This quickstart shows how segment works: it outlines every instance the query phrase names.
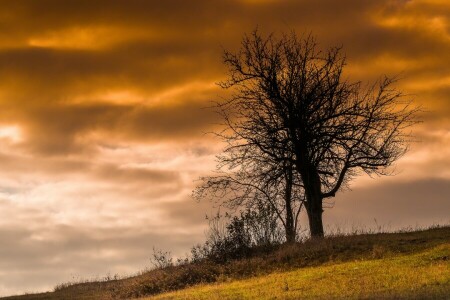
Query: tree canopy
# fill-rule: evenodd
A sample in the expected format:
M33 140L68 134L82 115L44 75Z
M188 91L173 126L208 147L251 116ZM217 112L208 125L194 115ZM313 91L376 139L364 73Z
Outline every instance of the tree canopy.
M223 155L219 156L219 168L240 169L240 176L256 175L259 187L266 187L277 180L283 182L277 186L294 190L289 199L284 198L284 208L293 201L300 201L304 204L308 216L311 236L320 237L324 235L322 217L324 199L335 196L338 191L355 177L363 172L372 175L389 175L389 167L407 151L407 145L410 140L410 133L407 129L415 123L417 110L405 96L393 87L396 79L384 77L374 84L366 85L343 78L343 70L347 62L339 46L322 51L312 35L297 36L294 32L277 37L273 34L265 37L257 31L244 37L239 52L224 51L224 62L228 67L229 79L219 84L224 88L234 90L234 95L219 107L227 128L221 135L229 143ZM292 174L290 182L286 174Z

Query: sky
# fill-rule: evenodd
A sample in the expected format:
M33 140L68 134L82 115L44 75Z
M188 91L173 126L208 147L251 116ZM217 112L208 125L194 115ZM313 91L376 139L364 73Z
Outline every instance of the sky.
M220 141L206 133L216 129L220 118L207 106L228 94L215 84L227 76L226 68L222 63L223 50L238 50L243 35L258 27L263 32L312 32L323 49L341 44L347 57L346 77L371 83L385 74L402 78L396 86L423 108L422 122L412 129L417 141L409 146L411 151L396 163L395 176L356 179L349 190L338 194L324 214L326 230L382 227L387 230L449 224L450 199L450 2L446 0L317 0L305 1L275 0L151 1L0 0L0 296L50 290L58 283L100 277L110 274L132 274L149 267L152 247L171 251L174 256L181 256L189 252L191 246L205 239L206 215L216 211L208 201L198 203L190 197L198 176L210 174L215 166L215 157L223 147Z

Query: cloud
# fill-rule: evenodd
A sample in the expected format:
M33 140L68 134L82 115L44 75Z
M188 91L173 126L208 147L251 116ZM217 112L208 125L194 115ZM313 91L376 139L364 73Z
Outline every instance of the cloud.
M405 228L410 226L415 227L429 226L432 224L448 224L450 220L448 216L445 212L450 209L450 204L447 200L450 193L450 183L448 179L436 179L432 178L401 183L397 183L388 178L383 180L385 184L368 187L362 187L356 188L350 192L341 193L334 202L334 207L325 211L327 223L331 228L335 224L341 223L342 229L351 229L352 226L359 227L365 226L375 228L377 224L382 226L387 230L393 230Z
M398 176L374 180L359 178L352 186L354 191L339 195L334 209L327 211L325 221L329 224L347 220L368 224L375 218L381 222L392 222L394 227L418 223L425 225L446 219L449 172L450 80L450 4L444 0L371 0L267 1L247 0L189 1L173 0L154 2L141 0L119 1L103 0L99 1L17 0L4 3L0 15L0 193L0 238L5 246L0 248L0 270L9 269L8 274L0 272L0 295L49 289L62 280L70 280L72 276L90 277L111 272L128 273L145 268L152 244L181 255L203 237L205 214L214 211L209 202L195 203L189 196L197 178L214 169L214 157L222 148L220 141L203 133L217 129L218 117L209 105L230 95L214 84L226 77L226 69L221 61L222 49L237 50L243 34L256 28L266 33L294 30L299 34L313 32L322 48L341 44L349 62L344 75L352 80L373 81L383 74L401 76L397 86L424 108L423 122L413 129L419 143L412 143L410 153L398 162Z

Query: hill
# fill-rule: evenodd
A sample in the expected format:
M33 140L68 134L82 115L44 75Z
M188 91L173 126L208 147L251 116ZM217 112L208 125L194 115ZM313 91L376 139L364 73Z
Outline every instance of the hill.
M450 273L449 264L444 262L448 257L450 251L449 245L442 245L418 253L374 260L359 260L343 263L336 263L315 267L302 268L287 272L276 272L268 275L226 283L219 283L200 286L145 299L222 299L339 299L343 298L348 299L447 299L450 295L450 288L449 283Z
M150 271L134 277L118 280L84 283L62 286L53 292L4 298L12 300L51 299L115 299L154 296L146 299L295 299L301 298L328 299L381 299L446 299L450 293L450 226L412 232L367 234L331 237L320 240L310 240L299 244L281 246L271 251L257 251L252 257L220 264L205 261Z

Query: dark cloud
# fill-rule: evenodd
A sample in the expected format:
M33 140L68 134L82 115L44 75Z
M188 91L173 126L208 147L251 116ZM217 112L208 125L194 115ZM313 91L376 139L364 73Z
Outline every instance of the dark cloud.
M92 126L107 130L113 127L128 127L128 135L178 138L182 135L186 137L211 124L211 114L201 110L207 100L218 99L219 88L207 98L202 95L202 91L187 91L182 95L184 104L175 107L166 105L150 109L129 105L103 107L99 105L73 106L64 104L92 93L103 93L116 89L141 91L141 102L152 103L157 93L192 81L216 82L226 73L220 61L221 47L236 49L243 33L250 31L258 24L263 32L296 29L299 33L312 31L324 47L342 44L349 57L350 69L357 67L363 70L355 79L373 79L385 73L392 75L400 73L410 80L435 80L450 75L442 60L449 61L449 32L446 19L450 9L444 3L388 1L349 1L285 1L281 2L217 1L213 2L195 1L169 1L155 5L147 1L131 1L124 5L121 1L73 2L44 1L37 4L31 1L8 2L8 13L4 13L4 27L10 34L3 36L4 40L18 39L15 46L0 49L0 76L5 96L0 98L1 109L25 113L25 119L34 119L31 147L50 153L84 150L74 140ZM84 101L96 102L95 97ZM384 62L388 53L390 59ZM166 102L177 101L169 98ZM406 60L401 66L395 66Z
M16 122L20 120L26 140L22 144L29 150L36 153L52 155L86 151L91 150L94 145L87 141L83 140L83 135L98 131L108 136L118 136L126 139L146 141L179 139L198 138L211 129L217 121L218 116L214 110L208 107L213 96L200 92L195 96L198 100L191 101L187 98L179 103L150 106L144 105L90 104L51 104L39 107L21 108L21 111L16 111ZM10 114L6 117L11 118Z
M450 191L450 181L447 179L433 179L429 179L412 181L400 183L389 182L388 180L383 180L384 184L374 184L369 187L365 187L355 188L354 190L342 193L335 199L333 208L326 211L327 223L332 226L333 223L346 222L351 225L353 223L356 227L364 225L375 228L377 224L384 226L386 230L394 230L408 227L409 226L416 227L428 226L432 224L448 224L450 220L447 212L450 211L450 203L449 199Z

